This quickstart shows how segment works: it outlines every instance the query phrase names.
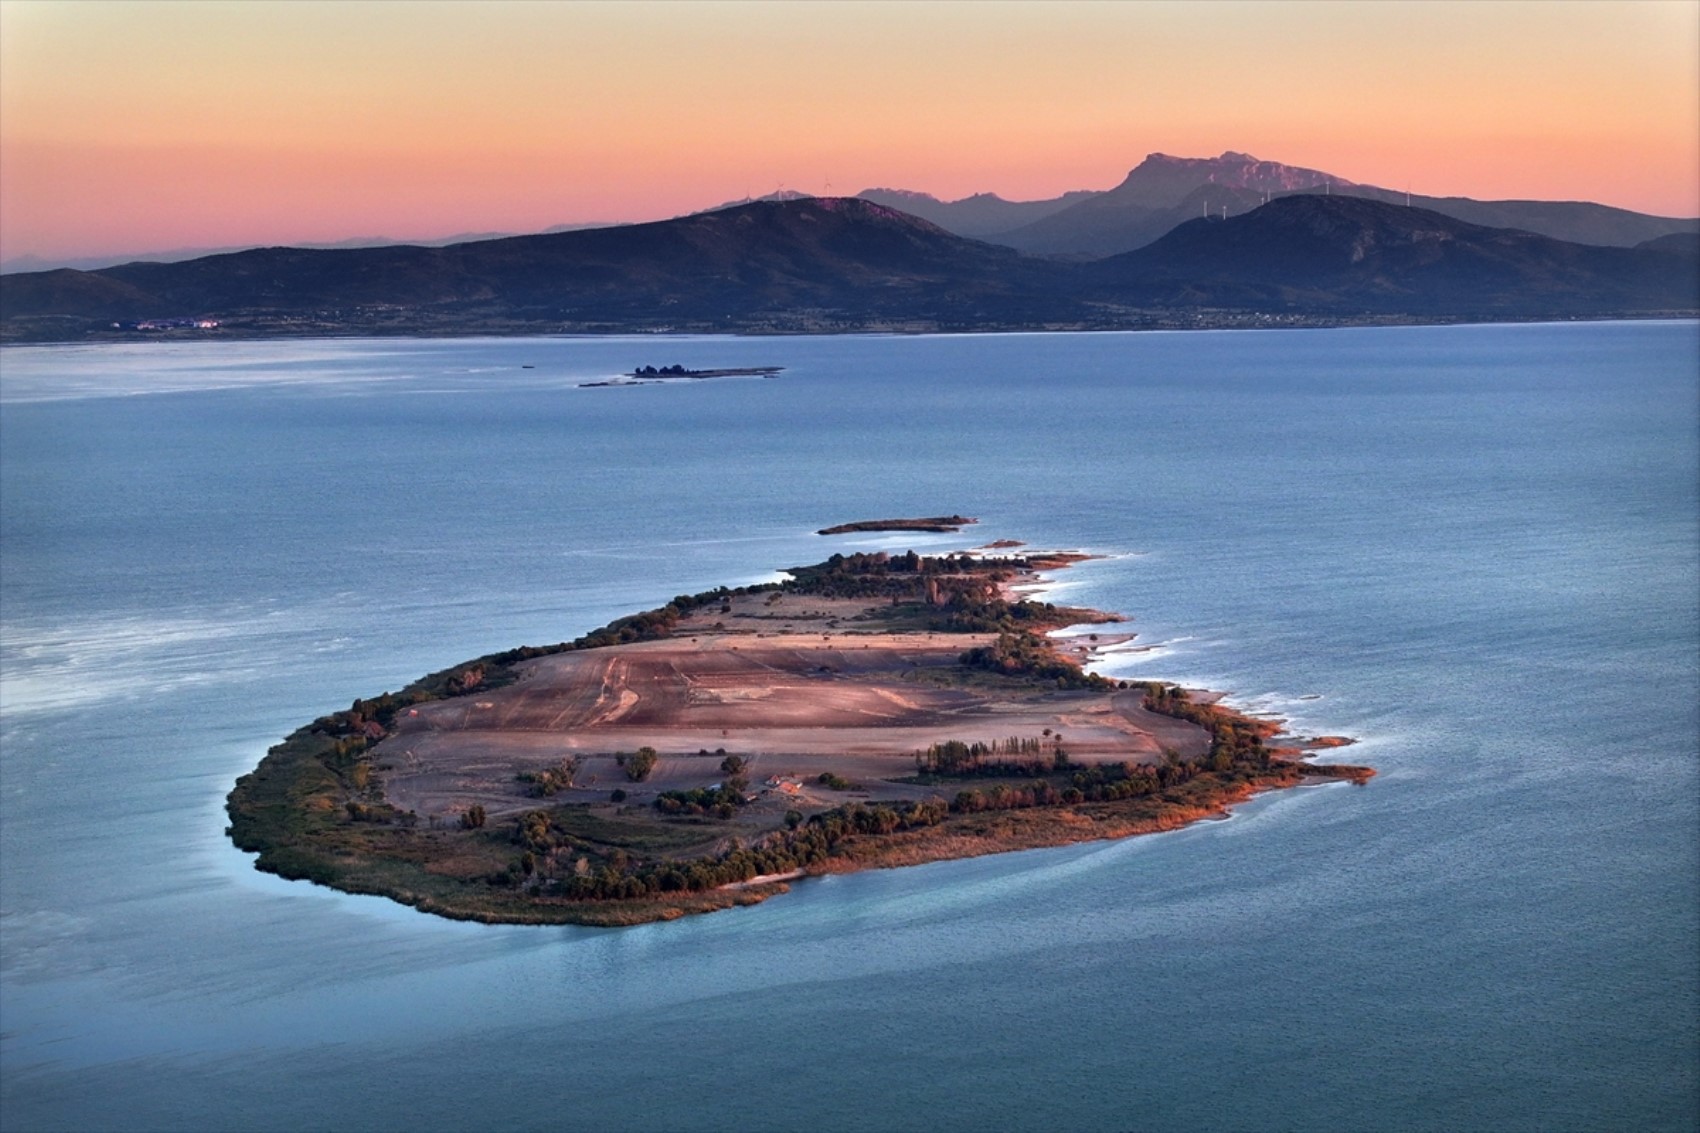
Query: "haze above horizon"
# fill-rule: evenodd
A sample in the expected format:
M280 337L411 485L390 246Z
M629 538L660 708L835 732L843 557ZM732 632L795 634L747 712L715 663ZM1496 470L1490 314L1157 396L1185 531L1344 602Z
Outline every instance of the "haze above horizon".
M906 188L949 199L985 191L1020 200L1113 186L1150 151L1200 158L1232 149L1374 185L1480 198L1584 199L1663 216L1700 215L1700 2L1142 3L813 4L209 3L0 1L0 259L138 254L178 247L305 243L378 236L424 240L468 231L536 232L556 224L657 219L780 188L847 195L871 187Z

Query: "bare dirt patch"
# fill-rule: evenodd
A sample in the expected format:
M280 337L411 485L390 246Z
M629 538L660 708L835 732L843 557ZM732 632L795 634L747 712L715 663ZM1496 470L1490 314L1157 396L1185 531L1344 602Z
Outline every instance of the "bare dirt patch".
M580 761L571 800L604 799L617 787L639 800L666 790L706 787L721 780L720 761L727 753L746 757L752 784L775 776L813 779L825 770L849 779L871 798L911 798L914 788L889 781L915 774L914 754L936 743L1036 739L1050 752L1059 741L1075 763L1160 762L1166 748L1194 758L1209 748L1205 728L1146 710L1141 692L1036 689L1018 682L964 683L957 660L963 650L991 639L976 634L826 632L767 635L765 631L685 631L670 639L550 656L523 663L518 683L479 696L425 704L403 718L377 751L386 797L401 809L448 818L473 799L495 814L532 806L515 776L575 757ZM648 746L661 756L647 781L629 783L613 757ZM866 602L830 605L814 600L797 606L818 617L842 616L846 605L865 611ZM803 803L830 805L842 796L810 790Z

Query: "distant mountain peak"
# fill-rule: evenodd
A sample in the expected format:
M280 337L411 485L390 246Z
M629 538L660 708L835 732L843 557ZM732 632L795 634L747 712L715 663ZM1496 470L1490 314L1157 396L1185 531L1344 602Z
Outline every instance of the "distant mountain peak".
M959 198L947 200L923 191L878 187L866 189L857 194L858 198L884 203L903 201L917 205L950 207L961 206L1003 206L1011 208L1040 207L1063 201L1068 201L1095 195L1093 190L1072 190L1053 200L1027 201L1013 201L995 192L983 191Z
M1248 154L1231 151L1224 151L1219 157L1187 157L1155 151L1148 154L1136 169L1148 166L1177 166L1189 168L1214 164L1255 162L1257 159Z
M1149 153L1142 163L1173 164L1191 166L1214 163L1240 163L1255 162L1259 160L1249 154L1237 151L1226 150L1217 158L1202 158L1184 157L1157 152Z
M830 213L845 213L855 216L870 217L928 229L940 232L946 231L931 222L885 204L856 197L818 197L809 199L813 208Z
M1342 188L1354 187L1354 182L1321 171L1260 160L1249 154L1229 150L1214 158L1189 158L1157 153L1149 154L1109 195L1137 200L1147 207L1172 207L1180 203L1201 184L1211 184L1258 193L1289 193L1332 186Z
M796 190L780 189L758 197L747 197L715 205L687 215L697 215L735 208L755 203L772 202L787 202L814 199L816 194Z
M892 206L858 197L818 196L800 194L794 197L757 200L702 212L678 219L716 223L721 221L749 223L753 220L795 229L795 225L826 222L855 227L867 232L882 230L888 232L897 231L956 240L956 236L933 222ZM654 222L650 227L664 226L673 222Z
M923 218L959 235L983 238L992 237L1061 210L1080 200L1096 195L1088 191L1073 191L1054 199L1033 201L1011 201L991 192L980 192L954 201L945 201L929 193L892 188L870 188L858 194L858 198L890 206Z
M858 196L864 199L893 199L913 201L917 203L944 203L935 195L920 191L882 187L874 187L862 191Z

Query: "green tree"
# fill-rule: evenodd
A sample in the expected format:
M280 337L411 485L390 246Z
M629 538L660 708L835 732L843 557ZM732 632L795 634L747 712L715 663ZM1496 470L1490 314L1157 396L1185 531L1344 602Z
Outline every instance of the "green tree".
M658 760L658 754L654 748L645 746L630 755L622 753L616 756L616 761L624 770L630 780L636 782L646 780Z

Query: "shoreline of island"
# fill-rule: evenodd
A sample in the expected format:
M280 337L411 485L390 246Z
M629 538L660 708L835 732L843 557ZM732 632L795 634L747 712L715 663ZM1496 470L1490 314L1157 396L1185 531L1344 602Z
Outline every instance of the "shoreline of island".
M491 923L637 924L763 901L807 877L1158 833L1217 816L1263 792L1332 780L1367 782L1371 768L1307 762L1309 754L1350 741L1326 736L1301 747L1276 743L1282 727L1161 682L1112 681L1085 670L1095 643L1087 636L1051 639L1054 629L1105 623L1118 616L1018 596L1047 572L1088 557L1073 552L929 557L837 554L778 583L705 592L615 622L569 643L511 650L452 667L298 728L229 794L230 836L265 871L349 892L382 895L435 915ZM522 725L492 732L483 722L583 691L588 703L578 727L546 733L548 747L584 743L581 753L536 770L488 745L509 742L528 753L541 734ZM802 703L825 715L823 752L850 750L876 732L828 720L834 696L846 714L898 698L908 704L876 733L889 750L851 756L794 752L794 732L775 724ZM646 724L660 693L587 700L597 672L649 664L704 677L692 695ZM738 750L679 751L698 740L688 723L712 677L746 661L768 684L732 689L715 719L751 722L720 730ZM440 785L471 737L488 764L481 802L444 804ZM657 780L598 778L632 770L597 746L652 735L691 737L649 754ZM1025 724L1029 737L970 737L957 723L986 708ZM938 737L906 763L902 737ZM745 781L772 768L764 788Z
M872 321L854 326L818 326L803 320L795 324L734 326L709 322L652 326L600 322L541 326L505 323L461 327L430 322L417 325L349 324L294 317L274 325L263 318L234 315L221 319L218 329L175 329L155 331L116 331L102 321L58 316L22 317L12 323L53 323L48 329L0 324L0 349L13 347L125 345L143 343L397 340L500 340L620 337L639 334L656 339L718 337L737 339L781 338L983 336L987 335L1092 334L1502 326L1569 325L1603 323L1694 322L1700 313L1692 309L1657 309L1568 315L1558 310L1521 317L1487 317L1480 315L1335 315L1237 311L1169 312L1151 319L1096 322L1052 322L964 325L928 320ZM78 324L72 332L59 329L66 322Z

